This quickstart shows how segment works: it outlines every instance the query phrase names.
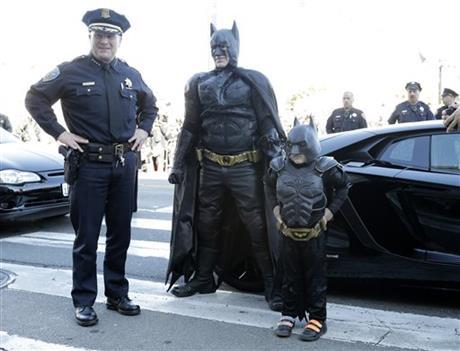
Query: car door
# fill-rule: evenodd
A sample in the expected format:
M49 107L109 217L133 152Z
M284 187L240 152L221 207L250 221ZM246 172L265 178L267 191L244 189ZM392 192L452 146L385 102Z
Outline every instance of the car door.
M414 248L419 256L429 261L460 264L460 133L448 133L443 132L430 135L430 149L423 151L428 153L430 163L428 171L421 171L408 168L401 171L395 177L402 185L399 195L407 220L411 222L415 231L421 234L425 243L425 249Z

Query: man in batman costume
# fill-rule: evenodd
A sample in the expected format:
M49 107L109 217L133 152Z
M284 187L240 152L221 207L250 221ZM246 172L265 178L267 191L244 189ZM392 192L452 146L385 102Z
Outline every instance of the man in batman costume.
M308 314L308 322L300 338L305 341L314 341L326 332L326 292L327 288L326 271L326 255L325 251L326 239L324 232L328 222L339 209L347 197L349 184L347 177L339 163L332 157L320 156L320 145L312 118L309 125L301 125L296 121L288 135L285 154L272 160L265 181L270 191L269 195L275 207L273 211L277 220L277 226L282 237L280 257L283 274L283 283L282 298L283 302L282 315L275 334L281 337L289 337L297 316L301 321Z
M234 22L232 29L217 30L211 23L211 53L215 63L215 69L206 73L198 73L191 78L185 89L185 118L176 149L173 167L168 182L176 184L175 191L170 260L166 279L173 285L181 275L187 284L173 287L172 292L176 297L185 297L200 293L213 293L217 288L213 274L215 267L219 267L219 275L222 280L238 267L248 266L254 261L263 279L266 299L272 309L281 309L281 301L273 298L273 265L269 250L270 230L272 238L277 239L273 216L266 217L265 191L262 178L270 160L280 153L280 141L286 138L278 116L276 99L272 88L266 77L259 72L238 67L239 37L237 26ZM266 220L271 221L267 228Z

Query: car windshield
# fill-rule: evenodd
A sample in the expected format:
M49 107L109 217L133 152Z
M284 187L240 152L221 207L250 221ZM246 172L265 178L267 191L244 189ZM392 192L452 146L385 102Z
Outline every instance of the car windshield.
M19 143L20 141L20 140L7 131L1 128L0 129L0 144L13 143Z

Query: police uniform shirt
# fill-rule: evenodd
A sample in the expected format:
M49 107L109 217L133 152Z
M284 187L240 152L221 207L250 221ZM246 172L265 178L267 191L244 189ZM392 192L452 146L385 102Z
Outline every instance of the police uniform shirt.
M328 118L326 126L326 130L328 134L358 129L367 127L367 123L364 114L361 110L354 108L347 110L344 108L340 108L333 111L330 117Z
M36 121L45 131L56 139L66 129L58 122L51 106L60 99L65 121L70 132L77 134L93 142L108 144L115 142L125 142L132 137L137 127L144 130L149 134L158 110L156 106L156 100L151 90L143 81L139 72L120 59L115 58L110 64L108 68L115 77L118 87L120 103L123 119L123 131L118 141L111 135L109 125L109 113L107 95L104 80L104 65L91 56L84 55L75 59L71 62L63 63L31 87L26 97L26 107Z
M413 122L429 120L433 120L434 116L430 109L428 105L423 102L419 101L414 105L409 102L410 101L406 101L397 105L395 110L390 117L388 121L389 124L394 124L397 120L399 124L400 123Z

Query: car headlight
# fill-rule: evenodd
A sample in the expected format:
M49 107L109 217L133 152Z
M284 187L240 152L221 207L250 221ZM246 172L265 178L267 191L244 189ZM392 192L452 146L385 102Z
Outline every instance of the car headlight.
M25 183L40 182L41 180L40 176L36 173L20 171L16 170L8 169L0 171L0 184L4 184L17 185Z

